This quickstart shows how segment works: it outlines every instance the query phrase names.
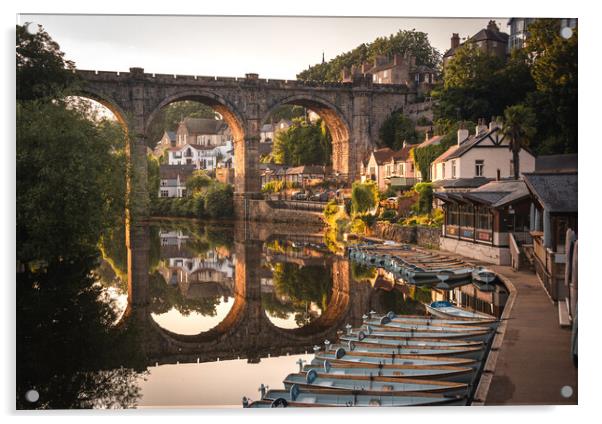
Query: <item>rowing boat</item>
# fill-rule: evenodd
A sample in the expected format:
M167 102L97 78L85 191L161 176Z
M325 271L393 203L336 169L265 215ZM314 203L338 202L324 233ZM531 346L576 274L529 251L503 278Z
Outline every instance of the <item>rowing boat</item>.
M367 336L374 337L378 337L402 340L407 339L454 339L471 340L484 341L488 340L491 334L490 329L484 331L447 332L447 331L436 332L404 330L400 328L400 331L380 331L380 329L374 328L370 334L368 334L361 330L357 332L352 331L349 335L355 335L360 340Z
M443 320L426 320L422 322L402 321L394 321L386 316L379 320L375 319L369 319L364 321L365 333L370 334L370 329L377 329L380 331L400 331L394 329L410 329L416 331L461 331L465 332L470 331L484 331L489 330L489 327L483 326L459 324L450 322L438 322Z
M352 341L348 341L345 345L337 344L330 347L334 351L339 348L345 349L347 355L361 356L380 357L388 359L400 355L405 355L436 356L455 356L477 360L481 360L484 355L484 351L483 346L460 347L410 346L405 346L401 344L395 345L385 345L365 344L359 345Z
M313 359L310 364L304 366L303 371L306 372L316 368L326 375L337 376L353 376L359 378L366 378L372 376L378 376L395 378L400 377L419 379L432 379L444 381L452 381L466 383L470 383L473 379L475 375L475 369L468 367L446 366L405 366L401 365L395 366L391 365L380 367L373 364L354 364L338 362L333 363L317 359Z
M390 364L395 365L442 365L463 366L461 365L471 366L478 362L476 359L433 355L429 356L423 355L416 355L404 354L400 355L392 354L376 354L345 352L341 355L336 352L322 352L315 355L317 359L332 361L339 361L355 363ZM342 350L339 347L338 351Z
M495 317L480 312L474 311L469 311L462 308L457 307L446 301L440 301L429 304L424 304L428 312L436 316L443 317L453 317L474 319L489 320L495 320Z
M468 389L468 385L464 383L451 382L447 381L425 380L405 378L396 378L373 376L372 377L360 378L353 376L333 376L317 372L314 368L305 373L297 373L289 374L283 381L286 390L290 390L292 386L296 384L301 388L312 389L312 388L333 389L348 391L366 391L394 395L410 392L421 393L441 393L461 395L466 393Z
M341 342L346 342L353 341L356 346L369 345L396 346L425 347L479 347L484 345L484 343L480 341L470 341L454 339L450 340L445 339L419 340L407 339L403 340L399 340L367 336L360 341L356 337L344 335L340 337Z
M337 391L322 389L314 389L310 391L300 390L298 386L293 385L290 390L271 390L267 392L264 400L270 401L276 401L283 406L307 406L356 406L360 407L377 406L416 406L439 405L466 405L467 400L466 396L451 396L439 394L419 393L411 393L392 395L377 393L364 392L364 393L344 391Z

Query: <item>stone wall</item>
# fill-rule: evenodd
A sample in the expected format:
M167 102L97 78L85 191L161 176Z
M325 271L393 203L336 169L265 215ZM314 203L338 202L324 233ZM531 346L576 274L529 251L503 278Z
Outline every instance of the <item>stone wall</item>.
M237 205L239 209L246 207L247 215L247 219L251 221L282 223L294 223L318 225L324 226L323 216L321 212L316 212L287 209L273 208L264 200L247 199L245 205Z
M374 224L371 229L371 234L376 237L401 243L410 243L417 244L424 247L431 248L438 248L441 232L440 228L417 226L403 226L396 224L392 224L386 221L379 221Z
M509 248L496 247L482 244L449 238L445 237L441 237L439 243L441 250L444 250L459 254L471 258L485 262L500 265L511 265L511 256Z

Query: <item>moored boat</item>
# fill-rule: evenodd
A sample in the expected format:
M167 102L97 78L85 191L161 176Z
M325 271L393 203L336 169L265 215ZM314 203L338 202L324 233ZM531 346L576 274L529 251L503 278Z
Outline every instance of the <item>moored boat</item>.
M314 388L333 389L348 391L367 391L375 393L384 393L393 395L410 392L421 393L428 393L465 394L468 389L468 384L446 381L412 379L408 378L394 378L378 376L374 376L366 378L360 378L353 376L332 376L327 374L323 374L314 369L312 369L305 373L299 373L289 374L283 381L286 390L290 390L295 384L302 388L310 389Z
M483 313L475 311L469 311L455 306L449 302L445 301L438 301L430 304L424 304L428 312L436 316L443 317L443 318L448 317L464 318L475 319L487 320L491 321L497 319L490 315Z
M356 406L360 407L377 406L416 406L439 405L465 405L467 400L467 396L456 396L439 394L419 393L410 393L393 395L380 393L339 391L324 389L300 390L298 386L293 385L290 390L271 390L266 393L264 400L280 401L276 403L300 406L316 405L329 406Z
M380 366L372 364L354 364L339 362L331 362L314 359L310 364L304 366L303 371L306 372L312 369L319 369L324 375L341 376L353 376L357 378L368 378L372 376L395 377L403 377L415 379L432 379L444 381L453 381L465 383L470 383L473 379L475 375L475 371L472 367L444 366L411 366L395 365Z

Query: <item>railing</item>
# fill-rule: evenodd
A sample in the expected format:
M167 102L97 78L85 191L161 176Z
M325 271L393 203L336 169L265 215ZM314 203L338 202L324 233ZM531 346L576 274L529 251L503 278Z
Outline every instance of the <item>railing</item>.
M267 202L272 208L283 209L287 209L307 211L318 212L322 212L328 202L309 201L285 200L268 200Z

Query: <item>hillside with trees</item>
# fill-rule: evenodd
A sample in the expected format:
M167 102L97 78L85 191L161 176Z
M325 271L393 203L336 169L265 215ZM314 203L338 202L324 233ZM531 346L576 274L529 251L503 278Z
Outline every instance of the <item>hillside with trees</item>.
M349 68L353 65L359 66L364 62L374 60L376 56L382 55L391 57L395 54L401 54L410 53L416 57L416 64L437 68L440 62L441 54L431 46L426 33L414 30L401 30L387 37L379 37L369 43L363 43L352 50L341 54L329 61L312 66L296 75L298 79L324 82L329 81L341 81L341 73L344 68Z

